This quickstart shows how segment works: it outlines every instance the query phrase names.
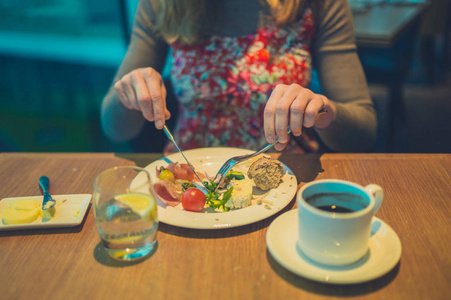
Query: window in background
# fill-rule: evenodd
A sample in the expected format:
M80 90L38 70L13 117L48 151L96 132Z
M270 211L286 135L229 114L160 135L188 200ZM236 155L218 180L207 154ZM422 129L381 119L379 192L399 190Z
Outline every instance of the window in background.
M0 63L1 67L0 82L0 151L63 151L127 151L127 145L111 145L101 134L98 117L101 101L108 88L125 51L121 5L121 1L103 0L0 0Z
M2 0L0 3L0 30L59 34L75 36L106 37L122 38L119 5L119 1L102 0L21 0Z

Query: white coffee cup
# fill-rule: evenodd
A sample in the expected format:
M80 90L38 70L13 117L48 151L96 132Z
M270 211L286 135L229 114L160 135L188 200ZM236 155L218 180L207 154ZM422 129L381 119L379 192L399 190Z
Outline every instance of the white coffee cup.
M363 187L354 183L341 180L317 180L306 184L298 191L297 200L299 219L299 228L298 247L310 259L321 264L333 266L341 266L351 264L362 258L368 252L368 244L371 232L371 223L373 217L383 202L383 189L374 183ZM336 210L350 210L350 212L340 212Z

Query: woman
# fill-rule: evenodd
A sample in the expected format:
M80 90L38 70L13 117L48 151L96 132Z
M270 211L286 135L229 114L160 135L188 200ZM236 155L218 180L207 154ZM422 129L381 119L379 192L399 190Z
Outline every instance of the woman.
M179 105L179 118L174 134L182 149L213 146L229 146L256 149L278 138L279 142L274 148L294 152L321 152L319 145L324 145L327 150L346 152L357 152L369 150L375 141L377 123L376 114L356 51L353 33L352 17L347 0L243 0L141 0L137 10L130 46L114 80L115 84L105 98L102 107L102 127L107 136L116 141L125 141L137 136L147 121L155 122L156 128L161 129L170 116L166 106L166 91L161 74L167 55L171 52L171 80ZM318 70L323 95L308 90L313 66ZM327 113L317 119L316 113L325 107ZM175 150L169 142L164 150L171 152ZM292 138L287 133L288 126L292 132Z

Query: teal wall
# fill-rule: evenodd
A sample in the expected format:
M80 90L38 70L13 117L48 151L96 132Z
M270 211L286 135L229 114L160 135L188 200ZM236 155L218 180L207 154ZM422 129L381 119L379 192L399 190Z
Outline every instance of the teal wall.
M101 132L99 124L99 115L100 103L109 86L126 49L119 1L103 0L22 0L20 1L0 1L0 151L74 152L95 151L130 151L128 144L114 144L105 139Z

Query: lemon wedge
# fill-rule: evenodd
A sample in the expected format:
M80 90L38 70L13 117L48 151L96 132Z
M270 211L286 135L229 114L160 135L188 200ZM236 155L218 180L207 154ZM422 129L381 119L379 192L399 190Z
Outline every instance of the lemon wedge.
M2 218L5 224L9 225L14 224L20 224L34 222L32 221L36 220L40 213L40 209L38 208L25 210L23 209L16 209L9 207L2 211Z
M120 202L128 206L134 212L139 215L144 219L148 221L157 221L157 212L156 201L154 197L149 194L133 193L129 193L127 194L123 194L115 196L115 200Z

